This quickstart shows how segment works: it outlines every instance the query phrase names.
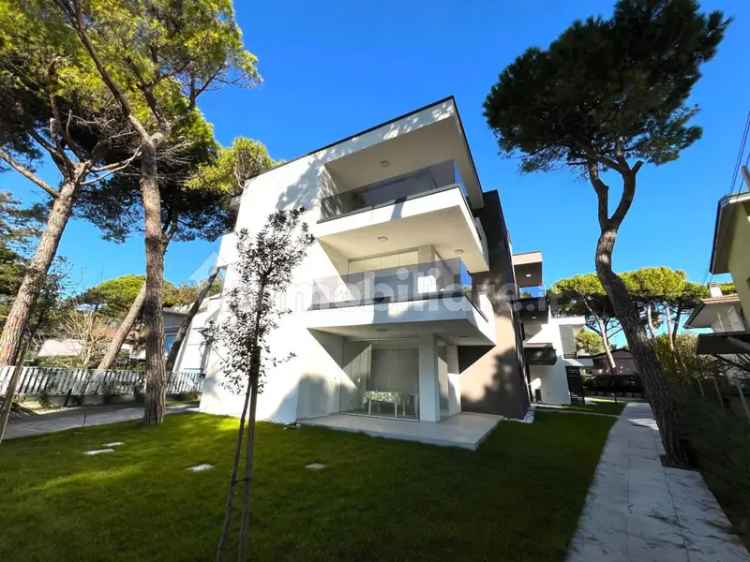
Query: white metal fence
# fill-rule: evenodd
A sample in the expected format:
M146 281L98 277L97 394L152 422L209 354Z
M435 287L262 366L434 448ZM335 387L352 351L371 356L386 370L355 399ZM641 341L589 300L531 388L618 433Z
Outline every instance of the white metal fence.
M45 393L49 395L63 395L70 394L82 396L104 394L116 395L129 394L143 387L143 372L128 370L105 370L47 367L23 367L19 383L16 392L17 396L37 396ZM167 394L173 394L188 392L201 392L204 376L199 369L187 369L171 374L168 379ZM0 396L4 396L14 369L13 365L0 368Z

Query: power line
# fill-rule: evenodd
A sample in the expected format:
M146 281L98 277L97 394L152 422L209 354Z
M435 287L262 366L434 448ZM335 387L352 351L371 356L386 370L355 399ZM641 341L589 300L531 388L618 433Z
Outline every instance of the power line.
M746 120L745 125L741 139L735 164L732 175L732 179L730 185L730 193L734 193L736 183L745 153L748 136L750 129L750 112L749 110ZM748 154L748 159L745 163L746 167L750 159L750 154ZM741 187L744 181L740 181L740 189Z

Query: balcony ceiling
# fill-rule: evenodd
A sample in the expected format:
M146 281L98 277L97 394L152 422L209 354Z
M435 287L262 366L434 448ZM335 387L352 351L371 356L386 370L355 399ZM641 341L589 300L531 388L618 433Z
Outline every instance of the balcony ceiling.
M541 286L543 284L542 267L543 260L542 253L538 251L534 251L512 255L512 260L515 272L517 285L520 288Z
M313 233L319 241L347 259L355 259L398 252L431 244L443 259L460 257L470 272L483 272L489 269L481 241L458 188L415 199L327 221L313 226Z
M327 163L326 166L333 177L339 191L354 189L393 177L415 171L440 162L451 160L456 162L464 184L467 189L472 208L480 208L483 204L482 191L472 163L471 157L456 114L454 113L434 123L406 133L402 132L393 138Z
M417 339L426 333L434 334L451 344L460 345L489 345L493 343L478 333L476 328L467 321L453 320L454 321L408 323L391 325L386 328L373 326L351 326L329 327L318 330L360 341L379 341Z
M307 310L304 324L309 329L361 340L388 340L414 338L429 333L435 334L456 345L494 345L494 325L486 320L464 296L456 298L401 302L373 305L362 305L314 310Z

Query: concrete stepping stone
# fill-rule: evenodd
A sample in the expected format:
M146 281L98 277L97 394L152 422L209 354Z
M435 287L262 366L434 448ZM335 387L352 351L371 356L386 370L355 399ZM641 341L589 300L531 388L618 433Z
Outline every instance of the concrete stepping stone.
M326 468L326 465L321 463L315 462L313 463L307 464L305 468L309 470L318 471L322 470Z
M200 464L193 466L189 467L186 469L192 472L201 472L213 469L214 465L203 463L204 464Z
M103 449L98 449L85 451L84 454L88 456L94 456L102 454L111 453L115 452L115 449L111 448L105 448Z

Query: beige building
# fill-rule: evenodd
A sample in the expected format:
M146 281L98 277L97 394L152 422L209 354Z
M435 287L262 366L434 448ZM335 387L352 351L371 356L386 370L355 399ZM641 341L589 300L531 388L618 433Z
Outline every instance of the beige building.
M745 354L750 353L750 335L748 323L750 316L750 191L724 196L719 202L718 206L712 253L709 270L713 274L730 274L736 286L737 296L729 295L722 295L714 289L709 299L705 299L688 321L687 325L694 328L711 327L714 331L709 334L700 334L698 342L698 354L722 355ZM748 177L747 169L743 169L743 173Z

